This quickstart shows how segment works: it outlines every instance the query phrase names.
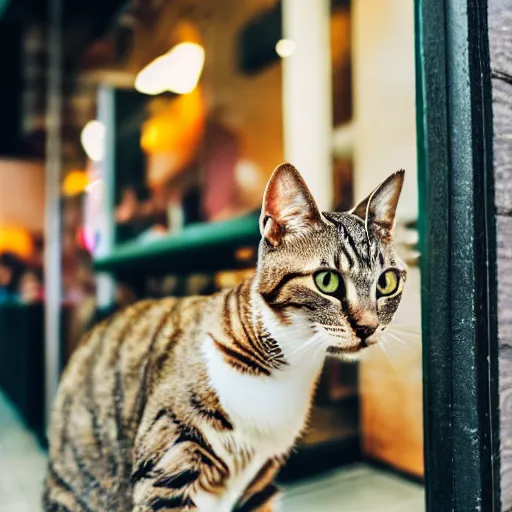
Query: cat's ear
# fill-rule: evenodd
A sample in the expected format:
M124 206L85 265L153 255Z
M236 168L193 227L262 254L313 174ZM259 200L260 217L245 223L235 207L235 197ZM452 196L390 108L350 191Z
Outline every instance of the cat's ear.
M350 213L362 219L371 228L376 228L388 235L392 233L394 226L396 209L403 185L405 170L400 170L391 175L384 181L365 199L350 211Z
M320 213L312 196L306 184L298 171L293 165L285 163L278 166L274 171L267 185L264 195L260 219L260 231L263 237L274 247L280 244L284 236L300 232L313 226L321 221Z

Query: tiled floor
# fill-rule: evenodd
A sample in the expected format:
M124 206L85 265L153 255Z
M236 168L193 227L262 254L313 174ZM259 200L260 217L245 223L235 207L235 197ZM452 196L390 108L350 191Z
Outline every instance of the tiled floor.
M309 482L293 486L286 490L282 502L282 512L421 512L425 511L424 500L424 490L422 486L408 481L388 472L382 471L361 463L348 466Z
M46 455L35 438L22 424L16 412L5 399L4 395L0 393L0 512L36 512L41 510L41 495L42 483L46 467Z
M281 511L288 512L424 512L423 488L386 472L377 470L364 464L357 464L334 472L314 480L287 488L283 497ZM45 454L33 436L23 427L18 416L3 395L0 392L0 512L41 512L40 496L46 464Z

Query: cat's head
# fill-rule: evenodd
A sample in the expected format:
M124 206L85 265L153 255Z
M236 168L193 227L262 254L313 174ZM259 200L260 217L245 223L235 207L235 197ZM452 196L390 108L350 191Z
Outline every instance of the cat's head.
M281 164L274 172L266 188L260 220L261 240L256 280L257 290L269 306L278 322L283 326L299 323L309 326L321 339L327 352L343 356L356 353L379 340L379 335L391 321L400 301L406 277L406 268L395 251L394 236L395 213L404 178L403 170L392 174L365 199L349 212L320 213L307 186L297 170L291 164Z

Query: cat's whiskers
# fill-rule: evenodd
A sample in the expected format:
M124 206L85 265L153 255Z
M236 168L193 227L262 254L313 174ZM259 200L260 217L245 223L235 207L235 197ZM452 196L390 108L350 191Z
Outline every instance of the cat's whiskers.
M401 332L397 330L393 329L389 329L385 331L385 333L395 338L398 338L402 343L407 344L421 344L422 336L413 333L409 333Z
M395 324L393 323L389 325L388 324L388 328L398 329L405 332L409 332L417 334L421 334L422 330L421 325L411 324Z
M347 330L346 327L342 326L334 326L317 323L314 325L319 326L327 330L341 330L345 331Z
M340 337L339 336L340 334L344 334L345 336L343 337L347 337L346 336L348 332L346 329L326 329L326 332L332 335Z
M272 317L267 317L266 319L269 330L271 334L278 342L289 365L300 363L304 360L306 355L310 358L312 362L317 360L321 354L326 348L324 344L323 338L314 325L309 324L299 317L293 319L292 324L285 327L281 325Z
M323 337L320 332L316 332L308 341L298 344L293 350L287 351L286 355L289 360L298 361L298 356L302 355L307 352L309 356L314 353L316 355L320 350L326 350L323 341Z
M315 323L314 327L319 333L320 331L325 338L327 346L330 344L330 338L335 338L339 340L343 340L345 341L349 338L347 329L343 326L327 326L319 323Z
M313 325L313 329L314 329L318 332L322 332L323 330L323 333L329 336L333 336L339 338L343 337L337 334L339 333L343 333L347 334L348 331L347 331L346 327L342 326L334 326L326 325L319 323L314 323Z
M405 341L401 339L397 336L390 332L386 332L386 335L390 337L398 342L403 345L406 345Z
M294 364L302 362L304 354L308 354L312 361L316 361L321 352L325 349L317 331L306 321L302 317L295 315L290 317L291 324L284 326L268 310L264 309L265 313L262 314L260 318L261 325L265 326L265 330L270 336L276 340L288 364L293 366ZM276 358L281 357L281 352L270 355L269 360L271 362Z
M402 335L411 337L416 338L422 338L422 334L418 333L414 333L405 331L402 331L398 329L390 329L391 332L394 332Z
M379 345L389 364L393 370L397 371L397 369L396 365L392 362L388 352L387 351L385 345L387 344L383 343L380 343Z
M384 342L388 344L391 347L396 347L397 350L401 351L405 350L408 352L416 352L417 350L412 344L407 341L405 341L398 337L389 333L385 333L389 336L383 338Z

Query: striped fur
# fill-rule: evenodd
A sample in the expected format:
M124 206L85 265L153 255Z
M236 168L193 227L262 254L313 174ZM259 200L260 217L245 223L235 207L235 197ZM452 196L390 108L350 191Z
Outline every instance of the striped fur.
M318 377L327 353L351 354L367 345L353 327L366 313L378 315L381 326L388 324L398 304L400 293L387 300L375 299L375 282L385 267L399 268L405 280L405 270L394 252L391 233L381 231L386 224L374 214L375 232L361 217L360 211L348 214L319 214L298 173L290 166L281 166L274 174L266 193L262 217L262 240L256 278L211 296L139 302L98 325L82 342L65 370L54 406L50 439L50 462L45 486L44 511L134 511L271 512L279 499L273 479L305 425ZM331 296L321 293L314 284L315 271L329 267L344 277L344 296ZM284 189L274 182L278 179L287 184Z

